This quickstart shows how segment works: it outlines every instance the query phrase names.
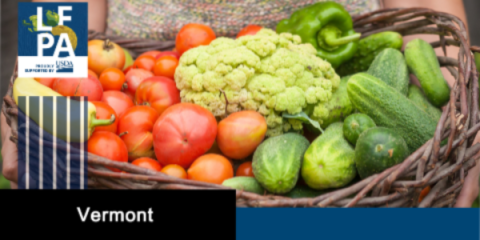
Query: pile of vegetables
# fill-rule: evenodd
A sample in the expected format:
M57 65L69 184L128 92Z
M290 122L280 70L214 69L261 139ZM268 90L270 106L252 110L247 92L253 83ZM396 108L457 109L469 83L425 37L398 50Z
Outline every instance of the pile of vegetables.
M194 103L206 108L217 116L244 110L254 110L266 116L268 127L267 136L277 136L292 129L297 130L302 130L302 123L295 119L283 120L282 113L295 114L300 113L309 106L314 109L310 114L312 118L327 118L329 113L324 104L330 100L334 91L338 88L340 79L329 63L316 56L316 50L309 44L301 44L301 38L288 33L277 34L273 31L268 29L262 29L254 35L244 36L237 39L217 38L207 46L202 46L189 50L181 57L179 65L175 73L175 79L182 101Z
M93 40L89 42L89 78L67 79L15 79L14 96L17 102L18 96L87 96L89 117L88 151L115 161L127 162L172 176L213 183L260 194L279 194L292 197L313 197L331 189L343 187L382 171L402 161L432 137L441 114L440 108L448 102L450 89L443 76L433 48L423 40L417 39L407 43L404 54L399 51L403 43L402 36L394 32L382 32L360 39L360 34L353 30L352 19L341 5L331 2L321 2L298 11L278 24L276 31L251 25L243 29L235 39L219 37L208 26L188 23L179 33L176 40L176 50L168 52L150 51L141 55L134 60L126 50L110 41ZM409 73L418 77L420 87L410 83ZM65 140L65 135L56 135Z

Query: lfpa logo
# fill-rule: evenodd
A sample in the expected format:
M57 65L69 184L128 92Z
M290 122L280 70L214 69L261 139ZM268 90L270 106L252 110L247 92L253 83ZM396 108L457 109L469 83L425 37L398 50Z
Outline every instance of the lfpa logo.
M88 77L88 52L87 48L88 34L88 20L87 3L28 3L20 2L18 10L18 73L19 77Z

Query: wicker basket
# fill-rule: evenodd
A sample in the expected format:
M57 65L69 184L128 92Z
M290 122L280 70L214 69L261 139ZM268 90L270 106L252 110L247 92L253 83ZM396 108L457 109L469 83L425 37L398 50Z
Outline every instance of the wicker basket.
M303 198L293 199L281 196L257 194L236 190L237 206L254 207L366 207L452 207L461 189L468 170L476 165L475 155L480 151L480 144L471 145L480 126L478 112L478 78L472 51L480 51L478 47L470 47L467 41L468 37L464 24L455 16L421 8L411 8L407 9L383 9L354 18L354 27L365 37L374 33L385 31L396 31L405 36L422 33L439 35L439 41L431 43L435 48L442 47L445 53L445 46L453 45L461 47L457 59L444 56L438 56L440 64L448 69L456 80L451 92L450 100L440 118L434 137L413 153L402 163L392 167L379 174L371 176L345 188L336 190L313 198ZM180 179L129 164L112 161L89 153L88 158L88 188L127 189L230 189L224 186ZM127 39L108 36L109 39L130 50L134 55L151 50L164 50L173 48L174 43L140 39ZM17 124L18 109L13 99L11 86L16 76L16 69L11 79L10 89L4 99L3 111L12 130L11 140L16 143L18 139ZM420 192L425 186L432 186L429 193L419 204L418 200ZM106 39L106 35L90 32L89 39ZM108 170L105 166L115 167L127 173L118 173ZM448 144L440 148L440 141L448 137Z

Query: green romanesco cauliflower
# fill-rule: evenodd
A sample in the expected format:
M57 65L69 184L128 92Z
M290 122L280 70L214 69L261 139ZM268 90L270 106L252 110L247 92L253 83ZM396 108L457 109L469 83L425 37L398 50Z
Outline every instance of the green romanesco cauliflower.
M222 92L224 92L228 101L227 112L230 113L242 110L254 110L264 115L267 121L268 128L267 135L274 136L290 130L302 130L302 124L299 120L282 118L283 113L295 114L303 111L308 106L316 106L310 117L320 122L328 114L328 110L323 110L321 104L327 102L338 87L340 79L328 62L317 57L315 48L309 44L302 44L299 36L288 33L278 34L269 29L262 29L256 35L244 36L237 39L233 39L220 37L211 42L209 46L202 46L191 49L183 54L175 73L175 80L180 93L182 102L188 102L200 105L212 112L216 116L221 116L225 114L226 102Z

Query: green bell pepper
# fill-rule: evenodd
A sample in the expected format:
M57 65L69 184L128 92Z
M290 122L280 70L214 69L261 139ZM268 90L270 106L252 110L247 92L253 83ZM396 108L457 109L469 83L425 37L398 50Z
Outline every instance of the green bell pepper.
M277 33L289 32L300 36L303 43L311 43L317 50L317 55L321 58L328 61L335 68L344 62L352 58L356 51L358 46L358 40L362 34L354 32L352 19L349 13L340 4L333 2L320 2L294 12L289 19L280 20L276 28Z

